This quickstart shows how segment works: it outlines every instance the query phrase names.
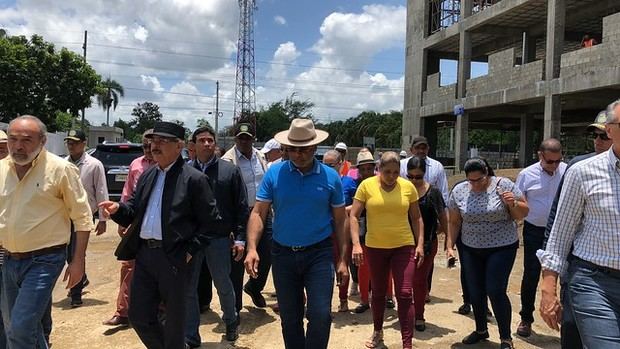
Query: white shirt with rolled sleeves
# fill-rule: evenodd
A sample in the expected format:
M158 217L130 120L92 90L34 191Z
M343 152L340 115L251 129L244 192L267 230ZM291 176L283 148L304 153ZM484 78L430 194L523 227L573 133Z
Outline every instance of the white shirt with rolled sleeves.
M541 166L540 162L527 167L520 172L516 180L516 185L526 197L528 203L529 213L524 219L531 224L538 227L545 227L547 222L551 207L556 193L567 166L567 164L563 162L559 164L558 168L553 175L549 175Z
M80 179L87 194L88 202L91 209L92 213L99 211L99 221L107 221L103 214L103 209L98 208L98 204L109 199L105 170L103 164L97 159L85 153L83 153L82 157L76 161L73 161L69 155L65 159L77 166L80 172Z
M557 213L545 250L538 250L537 255L543 268L562 275L567 269L567 257L573 247L573 255L584 260L603 267L620 270L620 202L619 198L620 188L620 160L614 155L612 147L609 151L579 162L566 171L565 177L558 204Z
M427 156L425 160L426 162L426 171L424 176L424 180L440 190L445 203L448 203L449 195L447 177L443 166L440 162L431 158ZM400 176L407 179L407 164L411 157L409 157L400 161Z

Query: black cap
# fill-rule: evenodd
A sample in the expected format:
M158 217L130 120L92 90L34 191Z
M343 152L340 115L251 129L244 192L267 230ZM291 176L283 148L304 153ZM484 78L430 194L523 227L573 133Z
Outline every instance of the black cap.
M428 141L426 137L422 136L415 136L412 141L412 143L411 147L415 147L421 144L425 144L428 145Z
M71 140L80 142L84 142L86 139L86 134L81 130L70 130L67 135L64 139L65 141L67 140Z
M151 138L156 135L158 136L172 138L177 138L183 140L185 137L185 129L181 126L175 123L162 121L160 122L156 122L154 126L152 134L145 134L144 137L147 138Z
M254 130L251 124L249 123L240 123L236 126L235 133L236 138L242 134L245 134L251 137L254 137Z

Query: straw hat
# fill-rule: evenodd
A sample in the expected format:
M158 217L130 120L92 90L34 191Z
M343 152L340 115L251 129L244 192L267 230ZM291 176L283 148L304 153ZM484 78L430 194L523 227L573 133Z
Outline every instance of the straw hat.
M315 129L313 122L309 119L294 119L291 123L289 130L279 132L273 138L282 145L300 147L316 145L328 138L329 133L321 130Z
M358 153L356 166L358 166L366 164L375 164L375 161L373 156L370 152L366 151L362 151Z

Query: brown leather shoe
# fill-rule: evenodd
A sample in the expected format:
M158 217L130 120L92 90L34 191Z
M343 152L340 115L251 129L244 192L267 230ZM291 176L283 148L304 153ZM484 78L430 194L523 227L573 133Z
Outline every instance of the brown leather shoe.
M113 316L113 317L103 322L103 325L112 326L128 326L129 322L127 317L117 316Z
M517 334L522 337L529 337L531 334L531 323L525 321L521 321L518 326L517 330Z

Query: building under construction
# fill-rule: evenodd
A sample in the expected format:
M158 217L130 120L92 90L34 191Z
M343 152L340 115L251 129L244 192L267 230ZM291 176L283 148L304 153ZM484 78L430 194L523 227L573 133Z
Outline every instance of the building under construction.
M620 0L408 0L404 113L403 124L403 143L407 149L413 135L422 134L428 137L432 148L436 148L438 127L446 123L454 125L454 149L455 165L459 170L468 156L468 129L520 130L519 163L522 167L531 162L534 151L534 130L538 130L539 138L556 137L566 140L568 135L582 135L586 125L592 122L598 112L620 96ZM456 84L441 85L440 60L458 60ZM471 79L472 62L488 62L488 74ZM583 42L586 35L595 41Z

